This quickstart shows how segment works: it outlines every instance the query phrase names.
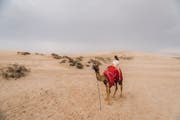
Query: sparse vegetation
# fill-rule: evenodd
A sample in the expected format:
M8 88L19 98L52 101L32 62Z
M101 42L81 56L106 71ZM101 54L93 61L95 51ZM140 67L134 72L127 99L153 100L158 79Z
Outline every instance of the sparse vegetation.
M105 63L106 63L106 60L102 57L95 57L95 59L96 59Z
M76 62L73 62L68 65L70 66L75 66L76 64Z
M61 59L64 58L58 55L58 54L52 53L51 56L56 59Z
M70 64L68 65L72 66L75 66L78 61L75 60L71 58L69 58L69 62Z
M68 61L66 60L62 60L60 63L60 64L65 63Z
M81 63L80 62L76 63L76 68L81 69L85 68L83 67L85 66Z
M74 59L78 60L76 61L83 61L83 56L80 56Z
M18 55L31 55L31 53L27 52L17 52Z
M0 74L3 78L9 80L7 79L13 78L14 79L18 79L27 75L28 71L29 72L31 71L25 67L26 66L15 64L11 64L13 65L9 65L6 67L4 67L0 69Z
M132 60L134 58L131 56L127 56L123 55L119 57L120 59L125 60Z
M68 56L63 56L62 59L63 59L60 63L60 64L68 62L69 64L69 66L74 66L78 69L83 69L84 67L84 65L80 62L83 61L83 57L82 56L74 58L74 59Z
M68 59L69 61L69 63L75 62L74 61L71 57L65 56L63 56L64 59Z
M111 61L111 58L107 57L102 57L96 56L95 59L100 61L104 63L107 63Z
M100 61L92 59L91 58L88 62L90 65L90 63L99 65L103 65L102 64Z
M35 55L45 56L43 55L45 54L39 53L35 53Z

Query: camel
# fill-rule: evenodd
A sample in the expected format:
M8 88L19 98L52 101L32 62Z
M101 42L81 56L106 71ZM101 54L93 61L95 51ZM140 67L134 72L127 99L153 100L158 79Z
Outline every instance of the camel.
M104 83L105 87L106 87L106 91L107 97L105 99L108 103L110 106L110 97L111 89L110 91L111 86L107 76L104 74L100 74L100 72L99 65L97 64L93 64L93 66L92 67L95 72L97 80ZM113 95L113 99L114 98L118 89L118 82L121 88L120 98L121 97L122 97L123 84L122 83L123 80L115 80L114 82L115 90Z

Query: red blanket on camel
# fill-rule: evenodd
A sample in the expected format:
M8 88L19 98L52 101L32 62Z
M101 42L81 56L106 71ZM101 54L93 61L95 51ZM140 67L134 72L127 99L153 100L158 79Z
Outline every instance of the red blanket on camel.
M116 80L123 80L122 72L120 68L119 67L119 71L116 67L112 66L111 66L107 67L108 68L104 71L104 75L108 78L108 80L111 88L113 86Z

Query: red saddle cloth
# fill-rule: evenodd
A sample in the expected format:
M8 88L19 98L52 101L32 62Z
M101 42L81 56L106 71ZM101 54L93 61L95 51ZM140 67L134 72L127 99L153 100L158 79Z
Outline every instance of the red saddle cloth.
M120 68L119 67L119 71L116 67L112 66L111 66L107 67L108 68L104 71L104 75L108 78L110 86L111 88L113 86L116 80L123 80L122 72Z

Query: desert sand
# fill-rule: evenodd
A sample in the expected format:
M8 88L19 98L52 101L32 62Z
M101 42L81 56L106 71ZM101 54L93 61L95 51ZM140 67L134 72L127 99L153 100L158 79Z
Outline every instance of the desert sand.
M130 52L126 51L92 54L84 55L84 64L90 59L97 56L113 58L114 54L120 56L124 55L134 57L130 60L121 59L120 62L124 77L124 90L123 97L120 97L118 92L115 98L111 99L112 103L109 106L105 100L105 88L103 83L99 83L100 87L100 93L102 104L102 111L99 110L99 101L95 74L91 67L86 67L83 69L77 69L74 67L70 67L67 63L59 64L60 60L52 58L52 56L48 54L42 55L37 55L33 54L24 56L25 55L19 55L15 52L9 51L0 51L0 67L15 63L24 65L31 69L31 72L25 77L15 80L14 79L6 80L0 77L0 120L180 120L180 59L169 56L163 56L154 54L135 52ZM102 72L111 62L109 61L100 66ZM78 55L71 55L71 57L80 56Z

